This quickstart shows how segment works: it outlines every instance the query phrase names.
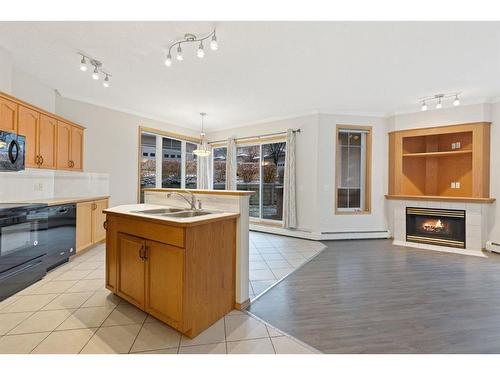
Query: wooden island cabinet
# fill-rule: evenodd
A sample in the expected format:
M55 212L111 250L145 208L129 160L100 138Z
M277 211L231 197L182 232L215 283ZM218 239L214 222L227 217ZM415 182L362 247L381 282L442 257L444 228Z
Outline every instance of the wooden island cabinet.
M114 213L106 210L106 287L119 296L191 338L196 336L232 310L235 304L236 221L237 214L223 218L200 220L196 222L186 223Z

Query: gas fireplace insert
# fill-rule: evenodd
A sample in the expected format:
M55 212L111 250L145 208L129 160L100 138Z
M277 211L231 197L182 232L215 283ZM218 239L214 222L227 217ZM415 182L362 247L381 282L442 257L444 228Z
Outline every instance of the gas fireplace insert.
M442 209L432 208L406 207L406 241L459 248L465 248L465 210L460 210Z

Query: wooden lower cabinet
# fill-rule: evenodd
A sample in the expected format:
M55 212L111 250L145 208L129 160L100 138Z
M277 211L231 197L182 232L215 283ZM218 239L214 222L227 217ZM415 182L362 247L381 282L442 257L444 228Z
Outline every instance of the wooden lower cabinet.
M161 223L164 230L150 231L151 226L158 225L159 221L115 214L107 213L106 260L106 287L119 296L191 338L196 336L217 321L234 308L235 298L236 224L236 219L232 218L185 227L177 227ZM176 233L181 229L186 240L181 248L177 238L162 235L166 233Z
M108 199L77 203L76 238L76 251L78 252L83 250L102 241L106 238L106 232L104 228L104 223L106 218L104 212L102 211L108 207Z
M145 261L142 255L146 245L144 239L137 237L119 233L117 244L117 258L116 260L118 265L117 294L143 309L145 306Z

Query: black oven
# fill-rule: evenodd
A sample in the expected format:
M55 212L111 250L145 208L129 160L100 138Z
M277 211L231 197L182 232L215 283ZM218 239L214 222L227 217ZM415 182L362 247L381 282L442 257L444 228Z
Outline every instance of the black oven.
M0 301L43 277L46 271L44 260L47 250L47 227L48 209L47 205L29 204L0 204Z

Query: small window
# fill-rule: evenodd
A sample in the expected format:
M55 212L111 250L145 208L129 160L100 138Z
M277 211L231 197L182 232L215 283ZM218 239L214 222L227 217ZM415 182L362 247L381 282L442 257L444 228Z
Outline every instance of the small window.
M150 157L155 157L155 153L150 153L150 155L149 153Z
M370 189L371 183L370 179L371 163L371 127L357 126L341 126L337 126L336 147L336 213L340 214L347 213L365 213L370 212Z
M143 152L142 154L145 158L146 156L147 158L148 154L147 152Z

